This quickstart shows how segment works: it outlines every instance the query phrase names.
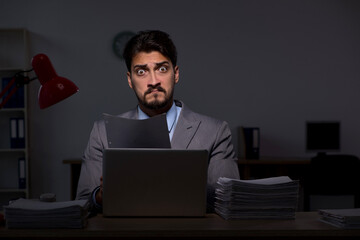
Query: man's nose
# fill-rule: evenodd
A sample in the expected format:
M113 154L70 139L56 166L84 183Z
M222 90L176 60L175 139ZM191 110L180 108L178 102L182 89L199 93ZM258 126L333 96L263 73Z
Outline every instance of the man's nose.
M148 80L148 85L150 85L154 86L159 84L160 82L156 75L155 71L151 71L150 73L149 82Z

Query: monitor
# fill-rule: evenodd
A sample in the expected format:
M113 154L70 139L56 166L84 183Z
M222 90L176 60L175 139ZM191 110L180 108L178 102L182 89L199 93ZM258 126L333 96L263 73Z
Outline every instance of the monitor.
M336 121L331 122L329 121L324 121L320 122L306 122L306 150L309 152L315 152L320 153L333 152L340 151L340 122Z

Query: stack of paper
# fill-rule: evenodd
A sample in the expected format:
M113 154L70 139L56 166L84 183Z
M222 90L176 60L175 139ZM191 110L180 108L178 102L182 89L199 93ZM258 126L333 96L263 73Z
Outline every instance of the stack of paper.
M337 227L351 229L360 229L360 208L356 208L354 209L335 209L323 210L319 210L319 215L321 216L320 220L324 222L328 223Z
M88 200L83 200L60 202L42 202L38 200L24 199L19 199L11 202L8 206L4 206L4 211L7 228L83 228L86 224L88 205Z
M285 176L281 177L268 178L253 180L241 180L225 178L219 178L217 183L218 187L216 191L215 211L221 216L226 219L294 219L298 200L299 185L299 181L293 181L288 177Z

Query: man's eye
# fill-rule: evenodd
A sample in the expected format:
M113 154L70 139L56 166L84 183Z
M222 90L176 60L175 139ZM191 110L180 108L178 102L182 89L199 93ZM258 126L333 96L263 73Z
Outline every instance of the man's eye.
M145 70L141 69L140 69L138 70L137 71L137 75L144 75L145 74Z
M162 65L159 69L160 72L166 72L167 71L167 67L163 66Z

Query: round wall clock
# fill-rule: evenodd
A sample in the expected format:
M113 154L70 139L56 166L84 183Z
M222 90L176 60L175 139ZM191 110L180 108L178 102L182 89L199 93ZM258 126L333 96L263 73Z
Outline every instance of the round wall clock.
M135 35L136 34L130 31L122 31L115 36L113 42L113 50L116 56L120 58L121 59L123 59L123 51L125 46L129 39Z

